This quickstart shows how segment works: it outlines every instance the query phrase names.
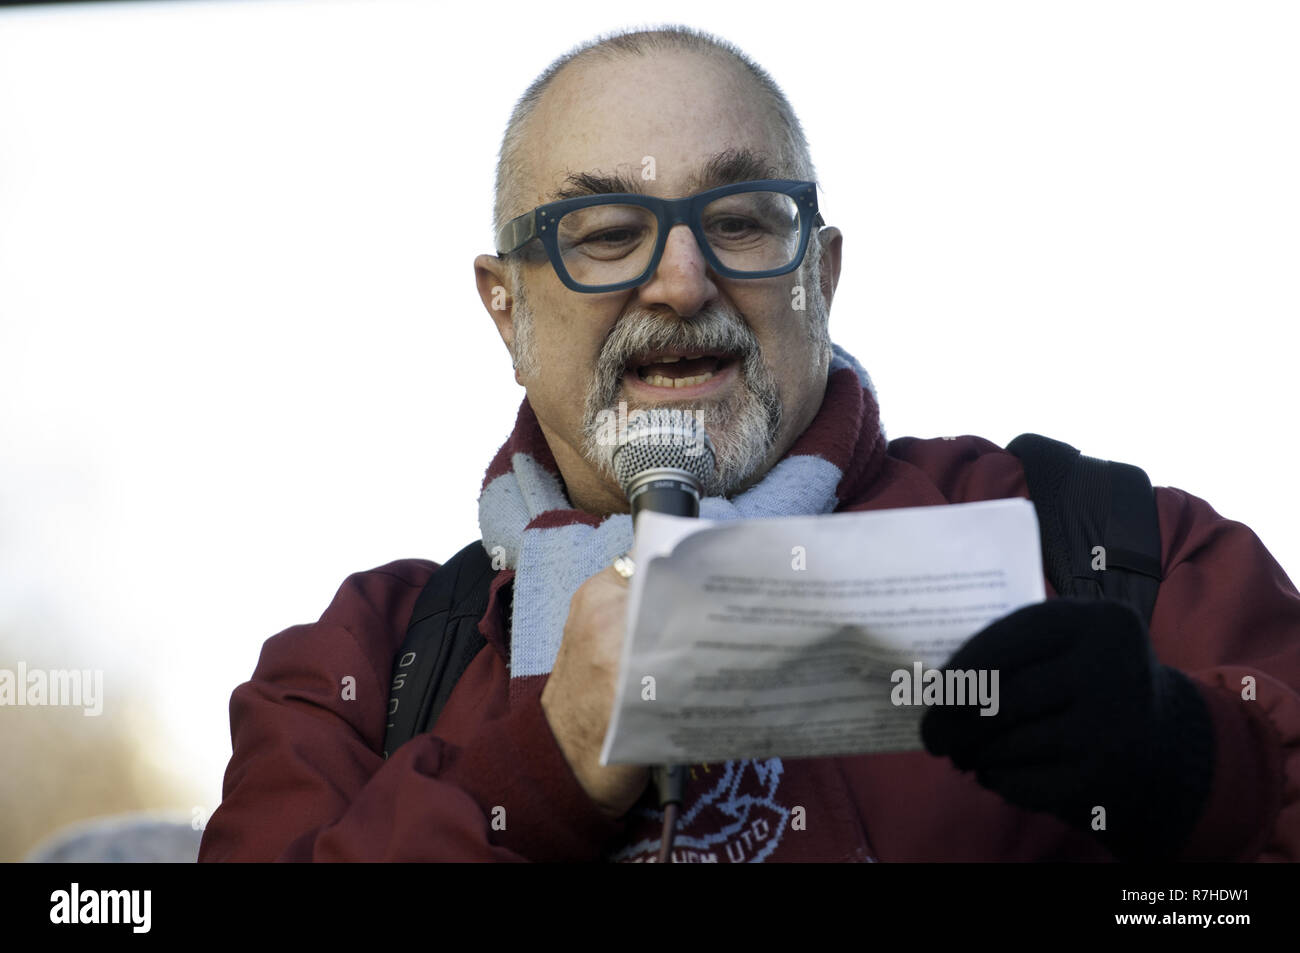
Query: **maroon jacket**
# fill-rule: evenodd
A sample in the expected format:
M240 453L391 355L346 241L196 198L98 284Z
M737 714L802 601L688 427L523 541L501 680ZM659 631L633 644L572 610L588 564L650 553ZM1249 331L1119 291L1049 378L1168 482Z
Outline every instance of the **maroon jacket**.
M231 701L233 754L224 779L222 803L205 828L199 860L645 860L652 857L660 829L649 795L620 822L606 821L579 787L550 730L538 701L546 678L532 679L525 702L508 705L508 590L514 573L499 571L480 630L489 642L467 669L432 732L415 738L385 761L380 753L392 667L419 592L437 565L408 558L348 577L318 622L289 628L266 641L253 677L234 691ZM1171 487L1156 490L1164 575L1149 630L1158 659L1189 674L1201 688L1214 720L1216 762L1208 804L1187 848L1184 859L1300 860L1300 594L1254 533L1243 524L1222 518L1203 500ZM750 761L695 766L674 854L677 861L747 861L1108 860L1109 853L1053 817L1014 808L942 759L920 751L855 757ZM896 438L861 510L1029 496L1020 459L986 440L968 436L955 439ZM1255 699L1242 698L1245 676L1254 678ZM355 679L355 698L344 698L344 677Z

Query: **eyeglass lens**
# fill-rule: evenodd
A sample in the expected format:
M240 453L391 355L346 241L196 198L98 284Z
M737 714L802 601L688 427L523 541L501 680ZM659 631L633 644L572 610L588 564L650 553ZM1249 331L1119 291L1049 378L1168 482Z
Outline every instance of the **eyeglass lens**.
M658 220L651 210L635 205L607 204L575 209L560 219L556 231L561 258L571 278L580 285L599 286L631 280L642 274L648 266L658 239ZM786 194L770 191L751 191L722 196L702 208L701 224L710 248L724 266L739 272L761 272L790 266L798 250L801 228L798 203Z

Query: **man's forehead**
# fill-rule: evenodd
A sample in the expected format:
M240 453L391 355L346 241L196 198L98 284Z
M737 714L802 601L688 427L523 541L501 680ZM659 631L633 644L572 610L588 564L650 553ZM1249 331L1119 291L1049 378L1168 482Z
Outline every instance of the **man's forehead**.
M532 189L537 203L591 194L629 192L670 197L686 195L719 185L753 179L786 177L778 157L780 128L770 104L753 81L730 64L699 55L669 54L661 56L625 57L565 69L544 96L528 134Z

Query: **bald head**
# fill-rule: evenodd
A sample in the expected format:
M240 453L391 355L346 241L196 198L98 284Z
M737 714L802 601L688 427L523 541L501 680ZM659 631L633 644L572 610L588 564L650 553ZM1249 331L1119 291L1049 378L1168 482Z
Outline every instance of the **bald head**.
M532 83L517 104L508 123L499 154L493 217L493 236L510 219L552 198L548 183L539 182L538 159L567 134L576 117L601 117L599 109L621 108L604 95L603 103L592 100L591 90L602 91L590 78L600 75L636 82L636 77L668 78L673 81L650 101L648 89L643 104L651 107L649 121L663 123L677 117L711 87L716 95L764 127L768 157L777 177L813 181L817 178L803 130L786 97L766 71L729 42L688 27L676 26L604 36L580 45L557 59ZM640 162L645 153L621 156L621 162ZM655 155L656 168L668 157Z

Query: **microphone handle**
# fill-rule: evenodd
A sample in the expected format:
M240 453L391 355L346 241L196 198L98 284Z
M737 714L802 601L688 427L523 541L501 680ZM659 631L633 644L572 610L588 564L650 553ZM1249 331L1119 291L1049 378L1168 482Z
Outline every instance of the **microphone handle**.
M660 795L661 808L672 802L680 804L683 800L687 766L683 765L661 765L652 768L652 779Z
M699 497L685 481L671 478L666 478L652 481L644 485L630 502L634 525L639 513L646 510L682 517L699 518Z

